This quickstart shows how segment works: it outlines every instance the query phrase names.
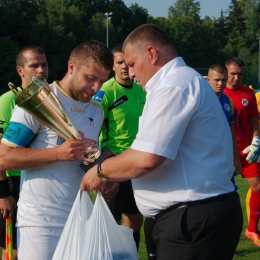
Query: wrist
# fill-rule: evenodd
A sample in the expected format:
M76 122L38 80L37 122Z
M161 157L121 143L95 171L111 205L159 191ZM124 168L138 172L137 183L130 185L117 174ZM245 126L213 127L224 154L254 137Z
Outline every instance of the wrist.
M101 163L98 163L97 166L97 175L101 180L103 183L106 183L109 178L104 174L101 168Z
M258 136L254 136L252 140L252 144L255 146L259 146L260 142L260 137Z

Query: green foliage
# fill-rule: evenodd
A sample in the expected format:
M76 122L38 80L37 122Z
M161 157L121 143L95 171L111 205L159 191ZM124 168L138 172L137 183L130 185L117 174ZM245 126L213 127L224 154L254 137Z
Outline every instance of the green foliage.
M12 82L16 85L20 85L20 79L15 71L16 64L15 61L16 52L17 53L19 48L18 44L7 37L4 37L0 38L0 58L1 62L0 64L1 78L2 82L0 90L0 95L9 90L8 85L7 87L8 82Z
M192 17L194 20L199 21L200 21L200 16L199 14L200 10L200 6L199 2L194 2L194 0L177 0L174 6L170 6L169 8L168 17L171 18L185 17Z
M236 251L241 254L243 254L243 260L255 260L259 259L259 248L253 244L253 242L246 237L244 233L246 228L247 228L248 224L246 212L246 207L245 203L246 199L246 195L249 187L246 179L242 179L240 175L238 175L235 179L237 186L239 187L238 192L240 196L240 200L243 212L244 220L243 230L240 239L238 246ZM238 256L236 256L232 259L237 260L242 258Z
M168 10L168 18L162 17L155 18L148 14L147 9L134 3L128 8L122 0L12 0L0 0L0 12L1 22L0 30L1 46L0 53L1 59L0 66L5 72L0 79L0 93L6 90L7 81L16 81L19 85L19 78L15 70L15 56L19 48L31 44L41 46L46 52L50 70L49 77L49 82L62 78L67 68L67 63L71 50L78 44L85 40L94 39L106 43L107 31L107 23L106 12L113 12L108 23L109 47L113 47L116 42L123 41L130 32L140 25L148 22L156 24L163 28L171 38L180 56L184 58L188 65L198 68L206 68L211 64L217 62L223 62L230 56L238 56L244 60L248 69L248 82L253 82L258 65L259 43L257 36L260 32L260 0L231 0L228 10L222 10L219 17L211 18L207 16L203 19L200 18L200 5L198 0L177 0Z

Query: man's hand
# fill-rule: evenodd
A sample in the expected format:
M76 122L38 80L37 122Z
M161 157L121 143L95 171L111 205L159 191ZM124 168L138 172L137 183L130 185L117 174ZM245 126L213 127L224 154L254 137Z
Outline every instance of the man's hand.
M1 214L3 215L3 219L4 218L10 217L11 221L13 217L13 211L17 208L17 204L15 200L12 196L8 196L8 197L0 199L0 204Z
M75 161L82 161L90 163L94 162L94 159L89 159L88 160L87 155L92 154L97 152L97 148L91 149L86 149L96 144L96 141L89 139L84 139L80 140L68 140L63 143L63 144L56 148L57 150L57 156L59 161L68 161L66 162Z
M94 166L88 170L84 176L81 183L80 188L82 191L86 191L90 190L91 191L95 194L97 194L99 190L103 187L104 183L102 181L97 175L97 165Z
M119 182L109 182L109 179L108 182L106 182L100 190L101 193L106 201L107 201L111 199L116 195L119 190L119 186L120 186Z
M95 194L96 194L100 191L102 194L105 200L109 200L113 198L117 193L119 189L119 182L114 180L115 179L109 179L105 184L97 175L97 167L96 165L93 167L88 171L87 171L82 180L80 187L81 190L86 191L90 190L91 191Z
M255 136L252 141L251 145L244 149L243 152L245 154L249 153L247 157L246 156L246 160L250 163L260 162L260 137L256 136Z

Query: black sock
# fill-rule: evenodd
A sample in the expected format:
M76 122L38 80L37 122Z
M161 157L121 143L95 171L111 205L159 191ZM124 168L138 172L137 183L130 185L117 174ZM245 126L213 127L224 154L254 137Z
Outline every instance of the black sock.
M138 252L140 240L140 231L134 231L133 233L133 237L136 244L137 250Z
M144 231L146 247L148 258L148 260L155 260L157 257L157 251L156 246L152 238L152 233L155 223L156 225L156 220L155 220L151 218L146 218L144 224Z

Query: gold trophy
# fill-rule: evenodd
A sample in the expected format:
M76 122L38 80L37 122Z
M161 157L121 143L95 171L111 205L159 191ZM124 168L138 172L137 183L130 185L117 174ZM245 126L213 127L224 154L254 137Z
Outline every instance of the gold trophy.
M72 120L63 106L44 78L38 79L40 78L32 77L32 81L21 91L11 82L8 83L8 86L17 97L16 104L38 120L43 124L48 127L55 132L60 136L66 140L82 140L80 134ZM98 153L88 155L88 158L96 159L100 154L100 148L95 146L98 150Z

